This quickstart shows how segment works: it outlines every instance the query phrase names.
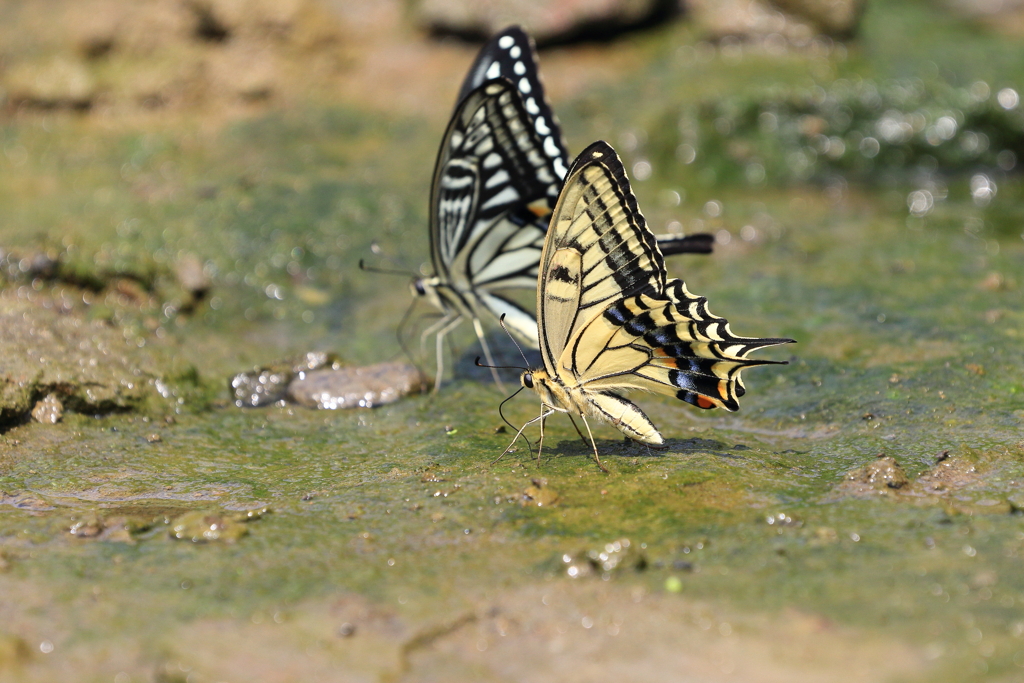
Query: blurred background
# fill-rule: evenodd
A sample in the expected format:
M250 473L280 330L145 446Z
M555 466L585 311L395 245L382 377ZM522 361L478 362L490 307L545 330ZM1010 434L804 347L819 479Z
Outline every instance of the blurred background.
M1024 103L1024 3L1019 0L130 0L0 0L0 596L0 677L31 681L403 680L1024 681L1024 517L1024 300ZM741 412L722 415L647 396L638 400L670 441L663 455L625 444L609 426L594 432L612 475L598 473L564 420L548 422L552 458L538 464L524 448L493 463L512 435L498 432L501 395L471 363L480 350L467 326L452 336L450 385L374 411L310 411L295 406L237 409L227 381L236 374L319 351L353 366L404 358L394 332L409 304L408 279L359 271L359 260L424 273L432 166L460 84L484 38L511 23L522 24L539 42L541 75L572 152L606 138L622 156L644 213L655 232L714 233L715 254L673 258L667 267L743 335L793 337L799 344L764 354L790 365L751 370ZM517 426L537 415L533 400L516 400L504 412Z

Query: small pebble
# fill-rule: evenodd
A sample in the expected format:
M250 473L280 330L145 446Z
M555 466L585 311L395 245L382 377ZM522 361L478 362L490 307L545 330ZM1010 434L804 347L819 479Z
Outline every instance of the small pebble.
M50 394L36 403L31 412L32 418L37 422L44 424L55 424L62 419L64 407L59 398L54 394Z
M337 369L323 369L302 373L288 385L287 394L289 399L305 407L323 409L335 409L360 407L367 408L393 403L407 395L422 391L426 386L421 374L414 366L405 363L389 362L363 367L344 367Z

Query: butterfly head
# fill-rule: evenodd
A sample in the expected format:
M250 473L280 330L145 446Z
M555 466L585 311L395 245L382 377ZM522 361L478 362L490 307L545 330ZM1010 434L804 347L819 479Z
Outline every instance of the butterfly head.
M565 390L557 380L553 380L546 370L541 369L523 371L520 380L523 387L534 391L544 403L561 410L563 406L567 404L567 399Z
M421 298L425 298L432 304L438 308L444 310L446 308L441 300L438 290L438 277L414 277L410 283L410 291L413 297Z

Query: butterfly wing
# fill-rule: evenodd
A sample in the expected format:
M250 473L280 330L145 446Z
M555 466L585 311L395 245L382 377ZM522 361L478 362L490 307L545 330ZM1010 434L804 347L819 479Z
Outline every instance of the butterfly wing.
M666 280L662 257L631 192L622 164L610 146L600 141L591 146L573 163L557 207L543 255L538 303L541 345L547 371L569 386L581 387L595 408L633 438L657 443L660 437L640 410L615 392L636 389L672 395L703 408L721 407L733 411L744 392L739 372L746 367L767 363L746 358L753 350L792 340L736 337L725 320L710 313L705 299L690 294L681 280ZM652 430L658 440L644 438Z
M648 289L663 290L665 282L665 271L662 257L652 234L646 229L634 196L628 190L624 170L615 153L607 143L599 142L593 144L577 157L568 175L552 217L541 260L537 306L542 352L548 373L554 374L556 362L570 341L589 320L617 300Z
M556 195L560 184L543 152L543 142L533 129L516 85L501 77L487 82L475 89L459 104L442 142L435 171L432 194L431 253L435 271L444 286L457 292L469 309L487 308L497 316L507 313L509 326L536 347L536 328L533 317L511 302L490 292L495 289L534 288L552 197Z
M519 91L533 128L541 138L543 151L560 179L564 178L568 167L569 157L559 123L547 99L538 69L535 45L531 37L519 26L510 26L493 37L481 48L462 85L458 99L458 103L487 80L503 77L514 83Z
M519 231L540 214L546 213L545 198L552 192L557 192L558 180L547 166L538 136L529 128L529 120L515 86L504 78L484 83L460 103L442 141L433 179L431 215L431 238L432 258L436 273L448 275L458 265L471 284L490 284L496 286L509 274L528 268L537 261L543 229L533 225L522 235ZM496 223L506 223L496 232Z
M524 105L531 118L533 127L543 140L543 150L550 160L552 169L560 179L564 179L568 171L570 157L558 120L548 100L540 77L534 40L519 26L510 26L490 39L481 49L463 81L457 101L461 102L473 90L490 78L505 77L515 83L523 99ZM714 239L713 235L699 234L690 236L658 235L657 240L664 256L686 253L711 254ZM552 207L557 199L556 194L551 197Z

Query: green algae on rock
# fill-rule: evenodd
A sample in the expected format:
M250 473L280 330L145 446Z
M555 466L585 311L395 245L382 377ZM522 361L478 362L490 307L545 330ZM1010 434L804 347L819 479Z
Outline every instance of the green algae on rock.
M774 88L766 92L727 97L680 109L666 115L666 125L656 127L651 144L665 155L662 162L672 165L699 162L700 167L713 170L716 181L775 186L843 178L865 182L913 181L915 176L975 172L987 168L997 172L1013 170L1024 157L1024 109L980 81L969 88L957 88L941 81L900 80L882 81L837 79L823 87L796 89Z
M234 543L249 533L247 523L259 519L268 512L268 508L236 513L229 513L213 511L198 511L188 512L176 518L170 522L169 534L171 538L199 543L209 542Z

